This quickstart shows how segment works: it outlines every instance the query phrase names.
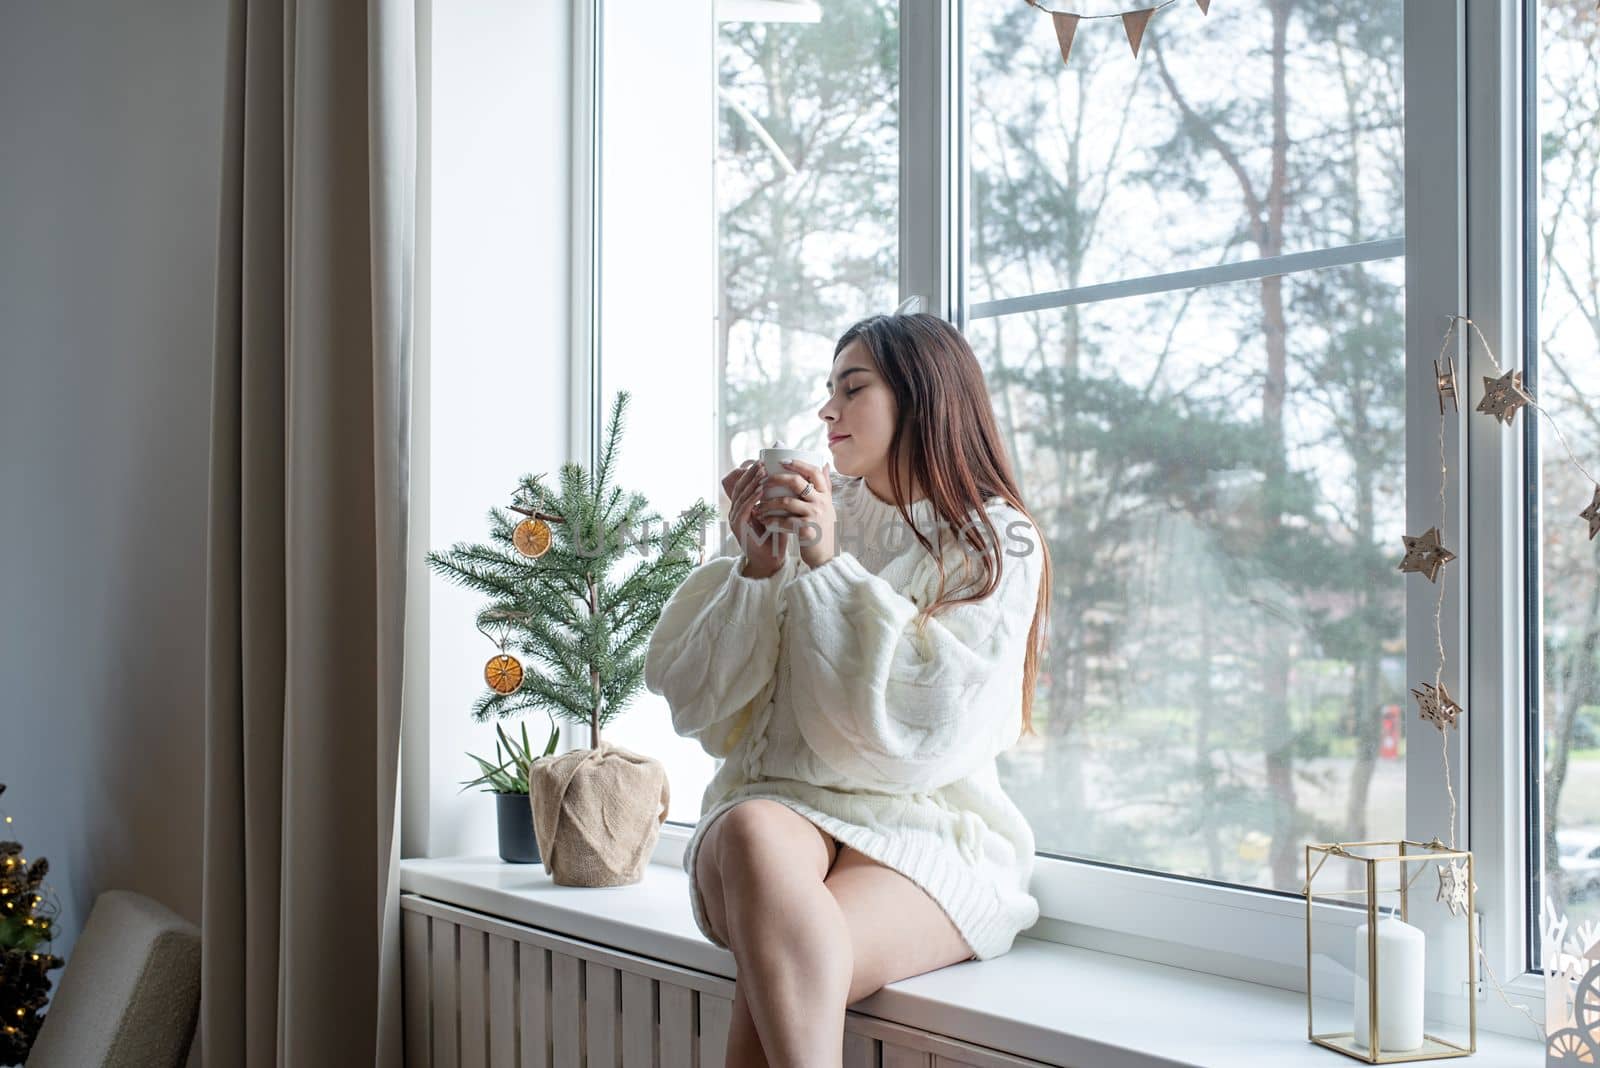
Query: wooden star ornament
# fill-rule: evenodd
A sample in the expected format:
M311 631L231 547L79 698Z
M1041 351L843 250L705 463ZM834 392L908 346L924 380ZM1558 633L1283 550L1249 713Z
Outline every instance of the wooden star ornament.
M1439 397L1439 411L1442 416L1445 411L1445 399L1449 400L1453 410L1458 412L1457 395L1455 375L1452 359L1446 358L1444 367L1441 368L1438 360L1434 359L1434 367L1436 378L1436 387Z
M1442 682L1436 690L1433 685L1426 683L1422 684L1421 689L1414 689L1410 691L1418 701L1421 718L1431 723L1442 731L1448 728L1456 728L1458 719L1464 710L1448 693L1447 689Z
M1578 515L1588 522L1588 536L1591 541L1600 532L1600 485L1597 485L1591 503Z
M1447 863L1442 863L1437 866L1440 886L1435 901L1443 901L1453 916L1463 915L1469 911L1469 880L1467 865L1465 860L1454 860ZM1476 890L1476 886L1472 883L1470 890Z
M1403 572L1416 572L1424 575L1431 581L1437 581L1437 573L1443 565L1455 559L1455 554L1440 543L1441 534L1435 526L1417 537L1402 535L1406 553L1397 570Z
M1512 370L1497 379L1484 375L1485 394L1475 409L1491 415L1504 424L1509 424L1519 408L1532 402L1533 398L1523 387L1521 371Z

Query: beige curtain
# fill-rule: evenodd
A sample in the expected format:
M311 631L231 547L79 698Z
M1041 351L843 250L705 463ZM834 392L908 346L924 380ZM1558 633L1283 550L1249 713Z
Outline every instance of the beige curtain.
M207 1067L400 1065L396 814L410 455L416 103L414 0L337 3L233 0L229 21L211 438L201 1051Z

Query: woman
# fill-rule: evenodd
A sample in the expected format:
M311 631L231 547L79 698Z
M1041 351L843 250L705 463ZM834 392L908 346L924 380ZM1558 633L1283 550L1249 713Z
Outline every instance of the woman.
M709 940L731 950L738 965L728 1064L838 1064L846 1006L896 980L962 961L1003 955L1040 914L1028 889L1034 856L1034 833L998 783L996 759L1028 729L1051 583L1049 555L1027 512L1001 442L980 367L961 333L935 315L895 314L857 322L839 339L821 410L834 463L819 468L797 461L778 476L749 460L723 479L740 556L711 558L692 572L666 603L646 655L645 686L668 699L676 731L723 760L702 799L701 818L683 856L696 923ZM769 497L780 486L796 495Z

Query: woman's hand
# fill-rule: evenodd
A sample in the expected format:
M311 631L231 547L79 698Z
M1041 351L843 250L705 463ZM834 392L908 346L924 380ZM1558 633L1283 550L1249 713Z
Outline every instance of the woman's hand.
M788 535L771 527L766 520L755 511L764 487L764 469L758 460L748 460L724 476L721 484L730 499L729 522L748 562L745 566L749 577L767 577L780 570L787 549Z
M762 502L769 529L778 529L798 537L801 557L811 569L818 568L835 556L836 513L831 498L831 467L826 464L820 468L800 460L787 460L783 465L789 469L786 473L768 476L770 485L781 485L798 494L809 484L813 490L804 498L793 496L768 498Z

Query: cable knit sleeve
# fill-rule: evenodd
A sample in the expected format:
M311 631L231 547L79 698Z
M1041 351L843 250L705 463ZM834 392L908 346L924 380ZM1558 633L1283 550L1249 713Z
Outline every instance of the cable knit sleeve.
M1032 526L1009 528L1005 510L995 516L1002 546L1000 583L984 600L952 607L926 621L920 635L914 621L920 605L845 551L787 585L791 693L802 737L824 763L866 788L898 793L930 791L965 777L1012 746L1021 732L1021 689L1027 640L1036 607L1043 560ZM931 598L939 582L932 558L919 544L912 549L924 557L906 588L916 597ZM946 570L951 587L959 586L961 550L947 551ZM1026 530L1024 547L1008 532Z
M757 702L768 697L778 655L783 586L797 574L796 556L789 556L780 571L766 578L750 578L739 573L746 559L742 555L712 558L692 571L670 596L651 635L645 658L644 680L647 690L664 696L670 707L674 729L679 735L697 739L710 755L725 758L737 741Z

